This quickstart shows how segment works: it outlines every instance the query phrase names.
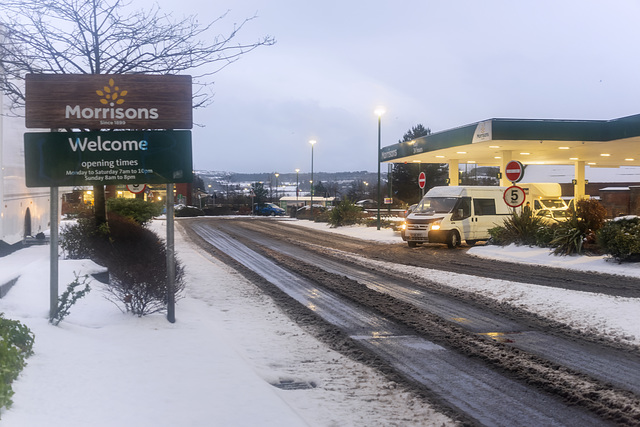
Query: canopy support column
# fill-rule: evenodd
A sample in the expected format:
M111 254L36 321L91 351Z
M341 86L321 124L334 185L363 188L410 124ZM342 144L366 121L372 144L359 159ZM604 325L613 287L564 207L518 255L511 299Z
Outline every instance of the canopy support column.
M449 159L448 163L449 177L449 183L447 183L451 186L458 186L459 184L459 160L457 159Z
M573 182L574 184L574 195L575 201L578 201L587 198L586 192L585 171L585 161L575 161L575 178Z

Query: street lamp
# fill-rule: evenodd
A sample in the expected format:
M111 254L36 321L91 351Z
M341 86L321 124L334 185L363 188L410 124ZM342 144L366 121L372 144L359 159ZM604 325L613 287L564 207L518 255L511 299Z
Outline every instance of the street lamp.
M314 194L313 181L313 168L314 150L314 146L317 141L315 140L310 140L309 142L311 145L311 179L310 181L311 185L311 189L310 193L311 197L311 209L310 211L312 219L313 217L313 198Z
M278 181L279 173L275 173L276 181L276 201L278 201Z
M296 170L295 168L296 176L296 206L298 207L299 186L299 174L300 170L298 167Z
M380 165L381 135L381 116L385 113L385 109L382 107L377 107L374 112L378 117L378 138L377 161L378 166L377 177L377 186L378 184L377 192L377 230L380 230L380 215L381 193L381 189L380 174L381 176Z

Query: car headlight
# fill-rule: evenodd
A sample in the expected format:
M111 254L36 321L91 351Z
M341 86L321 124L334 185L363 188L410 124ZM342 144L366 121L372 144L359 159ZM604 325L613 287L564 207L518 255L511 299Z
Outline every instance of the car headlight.
M433 230L439 230L441 225L441 222L439 221L437 221L432 223L430 229Z
M400 229L402 230L406 230L407 229L407 225L406 222L404 222L400 225Z

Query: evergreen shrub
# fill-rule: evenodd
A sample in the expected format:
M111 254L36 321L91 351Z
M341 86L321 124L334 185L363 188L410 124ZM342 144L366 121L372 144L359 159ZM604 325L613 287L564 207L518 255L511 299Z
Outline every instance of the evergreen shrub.
M603 249L605 253L609 254L615 259L621 262L636 262L640 261L640 217L629 217L613 220L608 222L598 231L597 236L599 244Z
M536 245L540 242L546 240L546 233L544 220L541 217L534 215L530 209L523 209L520 211L513 210L511 214L505 218L503 224L488 230L493 244L505 246L510 244L525 245Z
M4 313L0 313L0 373L1 377L0 386L0 407L10 408L12 404L12 397L14 393L12 388L12 384L26 365L25 359L33 354L33 344L36 337L31 330L26 326L18 321L4 318Z
M596 232L603 226L606 216L606 209L595 199L580 200L576 204L576 209L568 220L558 223L554 236L549 244L553 249L554 255L561 255L582 254L588 249L593 251L597 251L596 240Z
M143 225L148 223L155 217L161 215L163 208L163 204L161 203L146 201L142 199L134 198L113 198L107 200L107 210L112 213L135 220L139 224Z
M196 207L190 206L182 206L180 207L175 209L175 217L190 217L205 216L205 214L203 210Z
M342 200L338 205L328 212L328 222L332 228L348 225L352 225L361 223L363 210L348 200Z

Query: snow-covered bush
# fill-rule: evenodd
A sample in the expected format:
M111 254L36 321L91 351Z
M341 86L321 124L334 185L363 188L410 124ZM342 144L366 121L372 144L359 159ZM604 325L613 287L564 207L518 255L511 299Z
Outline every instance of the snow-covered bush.
M163 241L152 231L128 219L119 217L111 217L109 221L109 234L102 241L99 263L103 262L109 271L109 281L108 290L111 295L111 301L124 311L140 316L155 313L165 310L168 302L166 254L166 247ZM174 294L176 299L184 288L184 274L182 266L175 257L175 283Z
M134 220L140 224L144 225L153 219L153 217L159 216L162 212L163 204L136 198L113 198L108 200L107 201L107 205L108 211Z
M166 245L155 233L131 219L122 217L111 213L107 224L96 228L93 219L88 219L67 227L62 232L63 248L70 258L88 258L109 269L109 279L108 290L111 300L122 310L140 316L166 310L168 299L166 279ZM183 276L183 267L174 257L176 269L174 294L177 299L184 287Z
M626 217L607 222L597 233L598 242L605 252L614 258L619 261L640 261L640 217Z
M363 210L348 200L342 200L340 203L328 212L328 222L332 228L348 225L352 225L361 223Z
M204 216L205 214L203 210L199 208L193 206L177 205L175 208L175 217L189 217Z

